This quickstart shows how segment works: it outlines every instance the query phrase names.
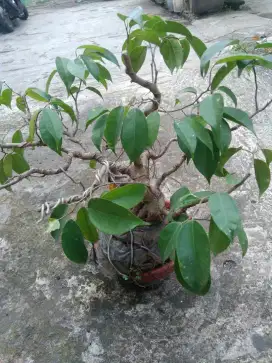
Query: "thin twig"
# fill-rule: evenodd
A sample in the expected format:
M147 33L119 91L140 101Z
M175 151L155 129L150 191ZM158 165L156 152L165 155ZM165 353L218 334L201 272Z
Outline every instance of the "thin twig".
M166 178L177 171L183 164L186 161L187 157L186 155L183 155L180 161L176 164L169 170L163 173L160 178L157 179L156 184L157 187L161 187L160 186Z
M255 111L257 111L257 113L259 109L258 98L258 83L256 69L254 65L252 69L253 71L254 78L255 88Z
M80 185L82 188L84 192L86 189L84 185L81 181L78 182L71 176L62 168L61 169L66 176L75 184Z
M10 143L0 144L0 148L3 149L9 149L18 148L22 149L30 147L30 148L38 146L47 146L47 145L40 141L36 141L38 142L28 142L14 143Z
M162 157L167 151L171 145L172 143L177 142L177 138L173 138L169 140L167 144L166 144L164 148L160 153L156 155L152 153L150 154L149 158L155 160L156 160Z

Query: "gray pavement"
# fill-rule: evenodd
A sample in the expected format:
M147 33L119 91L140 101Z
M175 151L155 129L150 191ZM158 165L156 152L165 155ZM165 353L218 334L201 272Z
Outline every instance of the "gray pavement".
M112 276L91 264L83 267L72 264L63 256L60 246L54 243L45 232L45 225L36 223L38 218L36 209L42 202L80 191L68 180L58 175L56 178L38 179L31 184L27 181L15 188L13 194L4 191L0 195L0 286L1 290L0 363L244 363L272 363L272 266L271 262L272 250L272 192L271 187L259 204L256 184L251 180L235 195L242 213L250 246L247 256L243 260L237 245L213 261L213 284L210 293L204 297L196 297L187 293L178 285L173 276L155 291L125 291ZM148 0L118 1L77 4L73 7L33 8L29 20L19 26L12 35L0 35L0 76L20 91L30 85L43 86L46 78L54 65L54 58L58 55L71 57L76 46L90 42L99 43L119 55L125 30L114 13L127 12L140 4L149 13L171 16ZM190 27L193 33L209 42L228 37L249 38L258 32L270 34L272 21L268 18L264 18L247 10L238 12L228 12L196 20ZM161 62L159 86L163 94L165 106L172 104L181 89L187 86L205 87L198 74L199 62L192 54L188 63L180 73L172 78ZM112 68L114 82L105 96L106 103L114 105L142 92L131 85L122 71ZM247 75L238 80L231 77L227 82L240 96L240 105L251 112L253 99L252 79ZM271 108L255 120L255 126L260 136L259 142L263 146L272 148ZM3 136L10 127L21 125L19 114L0 109L0 132ZM58 165L61 161L52 153L37 149L30 159L32 165ZM189 187L207 188L206 182L189 166L187 172L176 177ZM266 99L272 96L271 77L263 72L260 76L260 94ZM235 137L235 144L243 144L252 150L257 142L248 132L239 130ZM90 173L86 163L76 163L71 171L73 177L81 176L85 184L89 183ZM234 159L229 167L243 175L248 171L249 161L247 154L241 159ZM100 102L86 94L80 99L83 120L87 109ZM160 134L163 140L169 138L171 119L165 117ZM168 158L161 161L160 167L175 161L177 149L173 148ZM64 93L59 82L53 84L54 92ZM166 194L177 185L171 180L165 190ZM150 69L148 63L141 74L146 77ZM211 188L224 188L214 180ZM88 134L82 137L85 144L90 139Z

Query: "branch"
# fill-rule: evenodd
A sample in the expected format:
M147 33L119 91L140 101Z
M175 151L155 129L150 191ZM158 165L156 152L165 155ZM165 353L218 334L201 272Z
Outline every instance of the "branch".
M185 156L184 154L179 163L175 164L171 169L163 173L159 179L157 179L156 184L157 187L159 188L163 181L169 176L178 170L183 164L186 160L187 158L186 154Z
M21 174L14 177L13 179L6 183L0 186L0 190L9 187L18 183L24 179L28 178L34 174L40 174L44 176L55 175L63 173L68 170L72 162L72 157L70 154L67 162L64 166L57 169L46 169L36 168L32 168L25 172Z
M150 154L149 158L155 160L156 160L162 157L167 151L173 142L177 142L177 138L173 138L168 141L168 142L165 146L163 150L157 155L156 155L152 153Z
M154 99L151 106L147 109L145 111L145 115L147 116L151 113L157 110L161 101L161 94L156 84L148 81L138 76L134 71L132 66L130 57L126 54L123 54L122 57L124 64L126 68L126 74L130 77L131 81L132 82L137 84L149 90L154 95Z
M173 218L176 218L186 211L186 210L199 204L203 204L208 202L209 198L207 197L208 198L204 198L199 201L191 203L192 204L185 206L187 207L181 208L173 214ZM230 194L237 189L246 182L246 181L251 175L249 172L239 183L230 188L227 192L229 194Z
M36 141L38 142L30 142L12 143L0 144L0 149L6 149L21 148L21 149L30 147L43 146L47 146L47 145L40 141Z
M254 80L255 86L255 111L257 112L259 110L258 97L258 83L256 69L254 65L252 69L253 69Z

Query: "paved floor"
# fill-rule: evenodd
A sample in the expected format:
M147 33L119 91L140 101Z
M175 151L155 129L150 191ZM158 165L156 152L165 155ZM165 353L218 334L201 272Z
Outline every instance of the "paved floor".
M173 277L157 290L149 292L124 291L112 276L108 278L92 265L81 268L64 259L59 245L53 243L45 232L45 225L35 223L38 218L35 208L46 200L77 192L75 186L68 180L59 177L39 180L30 185L27 181L10 193L4 192L0 194L0 284L1 292L0 363L240 363L272 363L272 288L271 284L272 270L271 190L257 203L258 195L255 182L248 182L242 190L235 194L242 212L251 247L246 257L242 259L239 249L235 248L213 261L213 285L210 293L203 298L191 296L181 289ZM146 0L118 1L87 3L70 7L51 7L31 9L31 16L27 22L22 22L13 34L0 35L0 77L20 91L32 84L43 88L46 78L54 65L54 58L58 55L71 57L76 46L93 41L107 47L119 56L124 30L115 13L128 11L141 4L148 13L168 15L161 8ZM246 11L224 13L197 20L190 27L193 32L208 42L227 37L249 38L258 32L270 33L272 21ZM198 75L199 62L192 54L183 71L171 78L169 72L160 64L160 85L166 105L172 103L181 88L188 86L203 87L203 81ZM138 89L131 86L126 76L116 68L112 68L114 83L105 97L107 103L115 104L136 94ZM237 80L230 78L229 83L240 94L242 106L251 111L253 96L251 79L247 76ZM271 109L254 121L263 146L272 147ZM20 123L17 113L12 113L0 108L0 133L4 134L10 127L16 128ZM38 150L30 157L31 165L60 164L55 155ZM272 95L271 76L261 73L260 91L264 99ZM185 185L206 185L196 172L188 168L188 175L179 176ZM254 147L256 142L249 133L238 131L235 142L246 144L248 148ZM88 169L84 163L79 163L72 168L73 176L81 175L87 183L90 177ZM246 157L241 160L234 160L232 167L243 174L248 170L248 161ZM84 112L100 101L84 95L80 101ZM165 118L161 137L168 138L171 120ZM173 162L177 156L174 148L168 159L161 163L162 170L165 162ZM64 95L60 82L55 82L52 90ZM150 70L148 64L141 73L146 76ZM169 188L174 188L174 182L170 182ZM88 134L83 141L88 142Z

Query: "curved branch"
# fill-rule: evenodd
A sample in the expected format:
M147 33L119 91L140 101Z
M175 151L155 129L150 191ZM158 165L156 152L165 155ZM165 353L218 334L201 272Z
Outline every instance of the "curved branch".
M167 144L166 144L164 148L160 153L156 155L152 153L150 153L149 158L155 160L159 159L160 158L165 154L171 145L172 143L177 142L177 138L173 138L169 140Z
M40 141L36 141L38 142L28 142L14 143L10 143L0 144L0 149L6 149L19 148L23 149L24 148L40 146L47 146L47 145Z
M126 54L123 54L122 57L124 64L126 68L126 74L130 77L131 81L132 82L137 84L149 90L154 95L154 99L151 106L147 109L144 112L146 116L155 111L159 108L159 105L161 101L161 94L158 88L156 83L153 83L144 79L140 77L134 72L131 61L130 57Z
M187 157L188 156L184 155L183 156L179 163L175 164L171 169L163 173L159 179L157 179L156 184L157 187L161 187L160 186L165 179L172 174L178 170L183 164L186 161Z

